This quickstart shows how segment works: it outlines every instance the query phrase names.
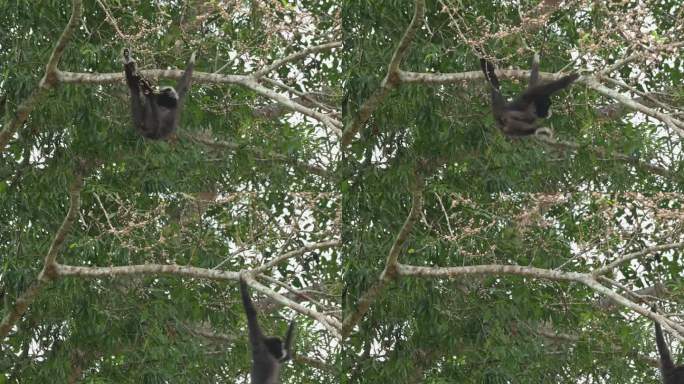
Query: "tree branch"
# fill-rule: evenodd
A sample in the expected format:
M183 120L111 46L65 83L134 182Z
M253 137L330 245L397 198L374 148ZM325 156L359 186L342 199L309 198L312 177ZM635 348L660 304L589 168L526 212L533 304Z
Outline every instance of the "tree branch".
M680 137L684 138L684 122L681 121L671 116L639 103L627 96L621 94L616 91L601 84L594 78L583 77L580 80L590 88L621 103L627 107L639 112L641 112L660 121L677 133Z
M643 316L659 322L665 329L679 340L684 342L684 327L660 315L645 308L602 285L590 273L566 272L514 265L500 265L496 264L456 267L424 267L399 264L397 268L399 276L440 277L452 278L465 275L515 275L541 279L581 283L599 293L608 297L617 303Z
M239 280L239 272L224 271L173 264L168 265L162 264L147 264L120 266L104 267L87 267L56 264L56 273L61 277L72 277L97 278L121 276L132 275L172 275L221 281L230 280Z
M46 66L45 73L38 85L22 103L18 106L14 116L9 123L0 133L0 150L4 149L11 137L26 121L29 115L50 89L56 86L59 73L57 66L68 41L71 37L81 16L82 0L72 0L72 12L70 18L53 50Z
M398 276L398 257L411 232L415 223L418 219L422 209L423 198L422 194L423 184L422 177L418 175L416 184L412 189L412 197L413 201L411 209L388 254L384 269L379 278L361 297L358 301L356 309L345 318L342 324L342 334L344 338L349 335L356 324L365 314L373 303L388 284Z
M399 66L402 60L406 57L409 46L414 38L420 22L423 18L425 4L424 0L415 0L414 11L413 17L393 55L388 67L388 71L379 88L362 104L353 120L342 134L341 144L343 149L349 145L354 137L368 120L373 112L377 109L384 99L401 81L400 71Z
M12 328L19 320L38 296L43 289L59 276L56 271L58 265L56 262L56 257L73 225L76 219L80 206L80 192L82 188L82 175L77 173L76 178L70 188L70 205L67 213L60 227L57 232L45 257L43 268L36 279L16 300L13 306L4 317L0 323L0 340L8 335Z
M194 83L202 83L233 84L242 86L250 89L259 94L275 101L290 109L321 122L338 135L341 135L341 129L342 123L330 116L306 107L293 101L287 97L259 84L256 79L251 76L239 75L225 75L194 71L192 77ZM80 84L84 83L101 84L119 82L123 81L124 77L124 73L103 73L97 74L66 72L59 72L59 81L65 83L73 83ZM178 79L183 75L184 70L143 70L139 71L144 77L155 79L159 78Z
M611 271L618 266L624 263L645 255L649 254L673 249L682 248L684 247L684 242L678 242L680 243L665 244L651 247L638 251L627 254L610 263L605 266L600 268L593 271L593 276L598 276L607 273Z

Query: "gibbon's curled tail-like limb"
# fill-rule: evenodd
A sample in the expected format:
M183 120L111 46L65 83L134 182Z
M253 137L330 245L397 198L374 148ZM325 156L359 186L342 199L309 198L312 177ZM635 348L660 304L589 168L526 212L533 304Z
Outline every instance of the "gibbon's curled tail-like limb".
M241 275L240 280L240 288L242 300L246 315L248 324L249 336L253 361L251 372L251 384L278 384L279 371L282 364L291 358L291 346L293 339L293 334L295 323L291 322L288 328L284 344L278 336L265 336L262 331L258 323L256 311L251 301L249 294L247 285Z
M176 87L165 86L157 90L153 88L149 81L145 79L138 73L135 60L133 60L129 48L124 48L123 53L124 70L131 97L131 111L135 128L144 137L150 139L164 139L176 130L179 122L184 99L190 86L195 60L195 53L193 53L187 63L185 71L181 78L177 81Z
M481 68L491 87L491 100L493 116L498 126L504 134L510 137L519 137L542 133L551 134L550 129L537 127L537 119L550 117L551 94L568 86L578 78L579 74L571 74L554 81L545 83L539 83L539 56L535 54L531 69L528 87L517 97L508 103L501 93L498 78L496 77L494 65L483 58L480 59Z
M668 346L664 339L661 327L658 322L654 322L655 326L656 345L660 356L660 368L662 379L664 384L684 384L684 365L680 365L676 366L672 360ZM652 310L655 312L657 308L653 307Z

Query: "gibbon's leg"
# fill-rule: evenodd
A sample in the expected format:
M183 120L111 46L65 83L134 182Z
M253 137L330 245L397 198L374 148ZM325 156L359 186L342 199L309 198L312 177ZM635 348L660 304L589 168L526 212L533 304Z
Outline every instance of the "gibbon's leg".
M540 127L536 129L534 133L535 136L546 136L549 138L553 138L553 132L550 128L546 127Z

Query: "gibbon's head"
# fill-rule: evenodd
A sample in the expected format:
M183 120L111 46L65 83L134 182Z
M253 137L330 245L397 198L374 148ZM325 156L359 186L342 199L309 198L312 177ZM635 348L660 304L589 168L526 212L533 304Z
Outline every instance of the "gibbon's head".
M290 357L284 347L282 340L276 336L264 338L264 342L270 354L276 359L281 362L286 360Z
M157 93L157 101L158 105L171 109L172 108L176 108L178 104L178 95L174 88L170 86L166 86L159 89Z

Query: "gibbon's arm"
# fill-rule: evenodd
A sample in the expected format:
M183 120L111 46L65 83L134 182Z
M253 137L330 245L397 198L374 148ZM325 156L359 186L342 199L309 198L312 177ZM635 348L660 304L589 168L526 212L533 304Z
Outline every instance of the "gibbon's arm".
M664 339L661 328L658 322L655 322L656 343L660 356L661 364L661 368L667 369L674 368L674 364L671 358L669 349Z
M186 65L186 68L184 73L180 79L177 82L175 89L178 95L179 104L183 101L184 97L188 90L192 79L192 75L194 67L195 59L196 52L192 52L191 56Z
M531 67L530 77L528 86L533 86L539 83L539 56L537 52L533 57L533 59Z
M504 110L506 106L506 101L502 95L500 91L500 84L496 75L494 65L484 59L480 59L481 68L487 80L491 86L491 104L493 112L495 118L499 118Z
M480 59L480 65L485 77L488 81L494 88L498 89L500 88L500 84L497 77L495 73L495 68L492 63L484 59Z
M295 321L291 321L289 325L286 335L284 348L286 352L286 357L282 360L288 360L292 358L291 348L291 344L292 344L295 325Z
M127 48L123 50L124 60L124 68L126 80L131 96L131 110L135 126L140 130L144 125L144 103L140 96L140 78L137 73L136 62L130 58L130 52Z
M258 346L262 344L264 337L259 326L256 311L251 301L249 294L247 285L244 280L240 277L240 288L242 299L243 304L245 311L248 323L249 334L250 340L253 346Z

